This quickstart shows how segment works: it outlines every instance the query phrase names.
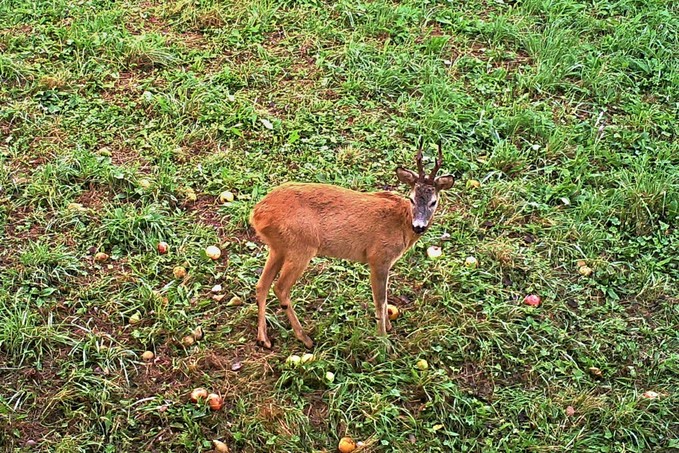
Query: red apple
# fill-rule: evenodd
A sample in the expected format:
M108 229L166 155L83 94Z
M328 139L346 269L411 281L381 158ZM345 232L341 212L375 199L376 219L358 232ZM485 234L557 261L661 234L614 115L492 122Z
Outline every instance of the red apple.
M160 254L166 254L169 250L169 244L165 242L162 241L157 244L157 249Z
M524 298L524 303L531 306L536 307L540 305L541 303L541 299L538 295L532 294L528 295Z
M222 407L223 403L223 399L217 394L212 393L207 396L207 402L210 408L215 411L219 411Z

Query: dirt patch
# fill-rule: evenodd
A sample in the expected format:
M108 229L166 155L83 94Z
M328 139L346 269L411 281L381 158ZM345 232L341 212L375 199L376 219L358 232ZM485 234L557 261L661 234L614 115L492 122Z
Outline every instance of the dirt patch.
M155 2L145 1L139 5L141 11L145 11L145 14L135 14L128 16L132 19L125 22L125 27L132 35L139 35L150 32L155 32L161 34L168 34L171 30L170 24L162 18L153 13L158 6Z
M64 145L67 141L68 137L68 133L62 130L60 126L60 119L56 118L51 126L49 130L46 134L34 136L30 146L32 150L45 143L53 145ZM43 163L47 160L51 159L52 156L46 156L42 155L37 157L39 159L43 159Z
M81 204L86 208L97 210L102 209L106 201L112 199L112 193L107 189L90 185L90 187L76 198L75 202Z
M283 418L284 413L284 409L279 406L275 400L267 399L259 404L258 412L260 417L268 422L272 423L277 421Z
M66 381L59 376L60 364L69 359L68 348L62 348L52 355L44 356L41 360L40 367L34 366L29 366L7 373L3 381L3 390L14 389L24 395L16 401L22 403L6 417L0 418L0 439L4 438L12 445L16 447L30 447L46 439L50 431L49 427L44 423L50 396L56 394ZM10 363L8 357L0 352L0 363ZM39 389L39 391L31 391L31 389Z
M163 17L154 13L154 11L159 5L149 2L143 2L140 6L142 10L146 11L147 15L132 15L133 20L127 21L124 26L131 34L137 36L149 33L156 33L165 36L169 43L178 44L190 48L195 48L199 49L208 47L208 43L200 30L194 30L178 33L173 30L172 24ZM219 16L213 17L208 13L204 13L198 20L207 28L224 25Z
M171 38L170 41L180 44L192 49L206 49L210 47L210 43L206 39L204 35L200 32L194 31L189 32L183 32L178 35Z
M509 73L523 66L529 65L533 62L528 53L520 49L515 49L512 53L501 56L488 52L490 46L487 46L481 43L472 42L467 49L462 45L451 42L443 52L448 55L449 64L453 73L457 73L456 64L459 59L465 57L473 57L485 63L492 69L504 68Z
M2 32L2 34L11 35L23 34L24 35L29 35L33 34L34 30L33 26L29 24L20 24L15 26L11 27L5 31Z
M485 372L482 366L474 362L466 362L461 365L460 370L454 377L460 385L460 387L471 393L475 396L487 401L491 400L493 395L495 386L492 377Z
M9 239L13 239L21 241L37 240L45 234L45 228L43 223L31 220L34 213L33 207L29 206L20 206L15 209L9 211L6 225L5 226L5 236ZM0 253L0 257L2 257L3 253Z
M309 405L305 408L304 412L307 416L312 426L317 428L326 427L328 423L328 417L329 409L327 404L323 400L323 392L317 392L319 391L306 395Z
M155 351L156 356L152 361L145 363L138 368L138 373L131 376L131 386L130 390L132 394L138 397L150 397L156 395L166 395L169 393L174 393L176 398L182 399L184 392L187 396L192 389L200 385L200 380L197 375L192 378L183 367L176 366L175 362L177 358L175 353L168 345L164 344L158 346Z
M21 24L9 28L5 30L0 30L0 38L3 38L7 36L11 36L15 38L22 35L27 37L33 35L34 31L33 26L26 24ZM4 39L0 39L0 51L4 52L7 51L7 45L4 41Z
M218 208L219 204L217 198L211 195L199 195L196 201L185 203L184 207L196 217L199 222L214 229L221 241L227 241L229 238L224 227L227 223L227 219L218 213Z
M185 136L180 143L180 147L174 152L174 156L177 161L183 163L191 162L195 159L208 155L216 154L218 151L218 144L217 140L209 137L203 138L193 138L190 136Z
M136 166L138 171L147 175L151 173L152 167L149 161L144 157L139 154L139 152L131 148L123 147L118 147L107 150L110 151L111 163L117 166L127 166L129 165Z
M148 77L148 73L145 73L127 70L119 72L117 76L109 80L112 82L113 86L102 90L100 96L106 101L123 109L129 108L128 99L135 99L142 95L142 80L146 77Z

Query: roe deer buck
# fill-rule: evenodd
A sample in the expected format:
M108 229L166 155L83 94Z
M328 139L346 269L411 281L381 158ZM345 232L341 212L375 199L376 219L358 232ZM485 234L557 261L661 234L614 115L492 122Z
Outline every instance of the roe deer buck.
M362 193L332 185L312 183L286 183L274 189L255 206L250 217L250 222L263 242L269 246L269 255L256 287L256 297L258 305L258 326L257 343L271 349L266 326L266 298L275 277L280 271L280 276L274 287L274 292L287 315L295 335L310 349L314 344L302 328L293 308L290 298L291 288L314 256L328 256L366 263L370 266L371 285L376 312L378 334L385 335L392 327L387 315L387 289L388 275L392 266L417 240L429 226L438 203L438 192L450 188L455 181L452 175L435 177L443 162L443 155L439 143L437 160L430 174L426 176L423 168L421 148L417 154L418 174L401 167L396 168L397 179L411 187L409 200L393 192Z

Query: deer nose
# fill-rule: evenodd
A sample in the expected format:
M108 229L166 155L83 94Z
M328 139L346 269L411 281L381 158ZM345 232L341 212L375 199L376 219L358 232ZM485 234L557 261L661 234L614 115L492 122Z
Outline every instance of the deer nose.
M418 234L421 234L425 232L426 228L426 226L420 225L413 225L412 227L414 232Z

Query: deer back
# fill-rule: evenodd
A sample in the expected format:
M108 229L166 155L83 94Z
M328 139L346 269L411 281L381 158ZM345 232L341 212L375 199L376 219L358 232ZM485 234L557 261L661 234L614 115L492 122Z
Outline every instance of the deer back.
M313 250L314 254L370 263L380 262L393 263L418 239L411 227L412 215L408 200L397 194L388 192L362 193L332 185L320 184L286 183L273 190L256 205L251 216L251 222L261 238L272 248L282 253L286 251L293 253L296 249Z

